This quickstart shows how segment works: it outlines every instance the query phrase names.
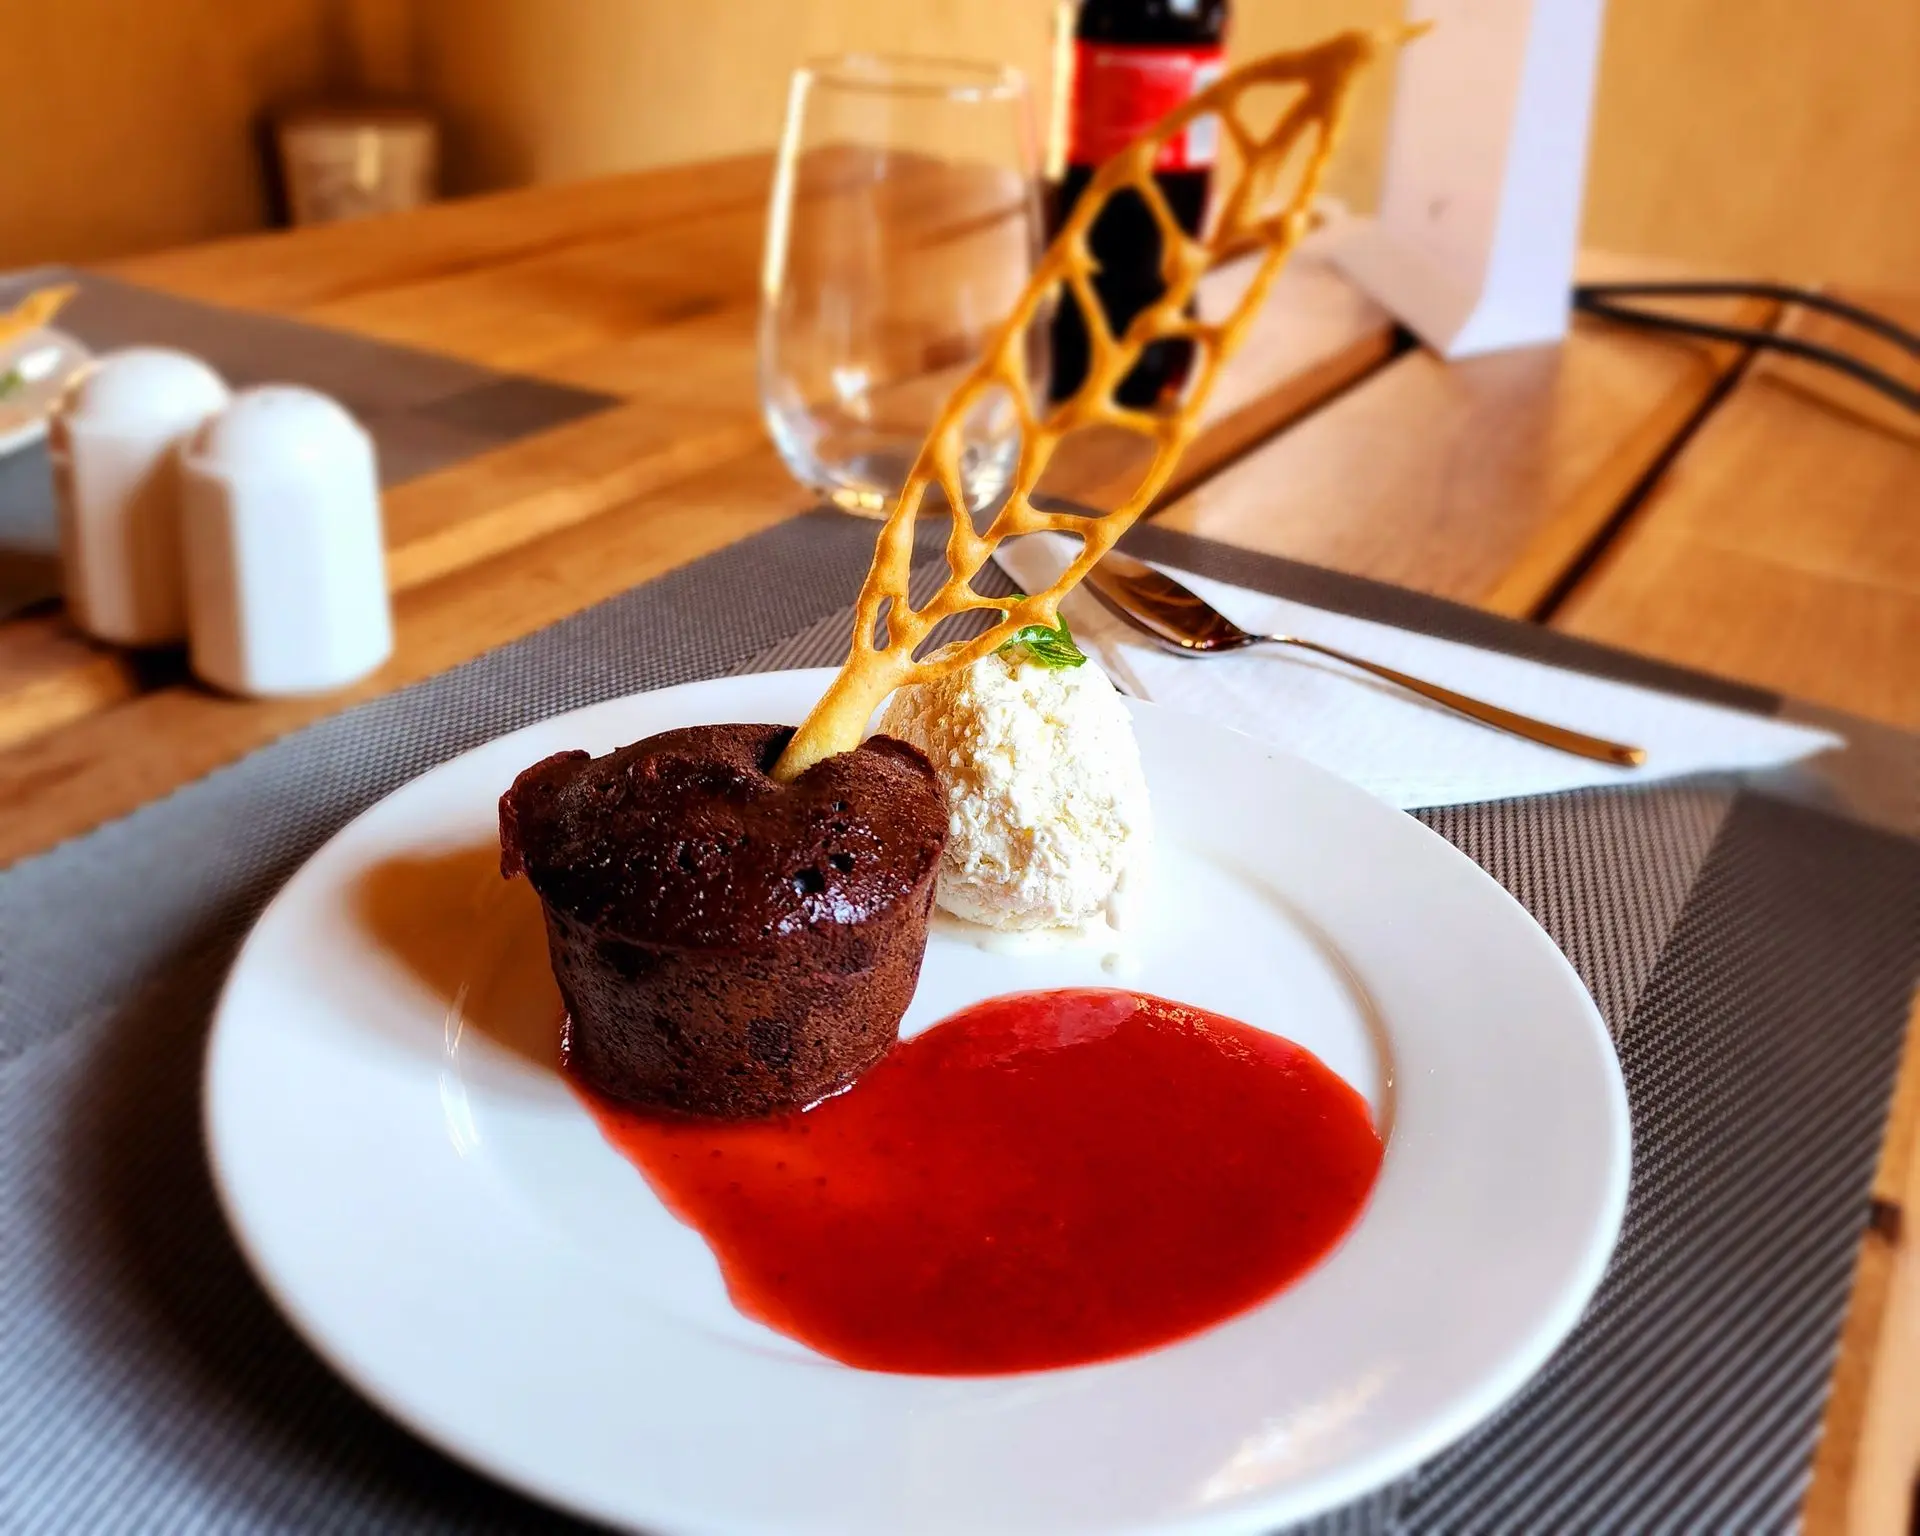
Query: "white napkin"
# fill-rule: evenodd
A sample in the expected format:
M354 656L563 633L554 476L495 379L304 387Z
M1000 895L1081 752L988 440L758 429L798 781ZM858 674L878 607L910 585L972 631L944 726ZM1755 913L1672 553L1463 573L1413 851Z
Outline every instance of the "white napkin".
M1414 808L1538 794L1593 785L1632 784L1708 770L1754 769L1782 765L1843 744L1832 733L1594 677L1303 605L1166 567L1170 573L1248 631L1297 634L1540 719L1646 748L1647 762L1634 770L1582 759L1480 725L1381 681L1291 647L1258 647L1228 655L1188 659L1159 650L1079 590L1061 606L1080 645L1129 693L1237 729L1338 773L1399 808ZM1042 591L1072 557L1077 542L1059 535L1032 535L1002 546L995 556L1022 591Z

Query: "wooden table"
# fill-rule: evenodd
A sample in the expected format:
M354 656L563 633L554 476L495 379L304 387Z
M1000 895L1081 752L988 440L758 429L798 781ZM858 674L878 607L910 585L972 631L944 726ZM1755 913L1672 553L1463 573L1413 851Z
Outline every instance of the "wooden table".
M1406 343L1382 311L1309 252L1287 270L1255 340L1234 367L1160 517L1206 536L1386 580L1753 682L1911 729L1920 725L1920 428L1854 386L1739 351L1578 322L1564 345L1448 365ZM246 238L117 263L114 275L182 295L335 326L618 395L616 408L398 487L386 505L398 642L393 662L358 688L324 699L254 704L215 697L185 682L177 662L132 661L79 639L55 612L0 623L0 864L96 826L317 717L432 674L808 508L761 433L754 386L755 279L769 168L754 157L448 204L389 220ZM1920 1054L1911 1051L1878 1184L1880 1214L1864 1246L1807 1513L1815 1531L1901 1529L1920 1443L1920 1250L1902 1212L1920 1209ZM1827 322L1745 301L1718 305L1719 317L1812 334ZM1920 325L1920 295L1855 295ZM1660 275L1651 263L1594 258L1596 273Z

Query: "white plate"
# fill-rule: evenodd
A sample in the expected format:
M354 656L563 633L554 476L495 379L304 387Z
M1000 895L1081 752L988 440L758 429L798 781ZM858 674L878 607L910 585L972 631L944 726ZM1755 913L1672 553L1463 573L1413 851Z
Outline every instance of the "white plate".
M15 389L0 396L0 456L23 447L45 436L48 420L61 395L74 376L92 360L92 353L78 340L53 328L41 328L0 344L0 379L24 359L31 360L33 376Z
M703 1240L667 1214L550 1068L555 1001L532 896L495 872L495 799L522 766L565 747L598 751L682 723L797 720L829 674L804 672L725 679L616 701L544 722L470 752L397 791L329 842L272 903L243 950L218 1011L206 1070L206 1123L217 1187L245 1251L275 1299L313 1346L365 1394L431 1442L514 1486L588 1516L656 1532L1255 1531L1335 1505L1399 1474L1489 1416L1540 1366L1589 1300L1619 1229L1629 1168L1626 1099L1611 1046L1591 1001L1558 950L1496 883L1439 837L1344 782L1240 736L1149 705L1133 705L1164 850L1132 985L1234 1015L1302 1042L1367 1095L1389 1144L1373 1200L1349 1238L1318 1269L1265 1305L1186 1341L1116 1363L1001 1378L945 1379L862 1373L828 1361L734 1312ZM1051 985L1112 984L1095 955L993 956L935 935L905 1028L910 1033L985 995Z

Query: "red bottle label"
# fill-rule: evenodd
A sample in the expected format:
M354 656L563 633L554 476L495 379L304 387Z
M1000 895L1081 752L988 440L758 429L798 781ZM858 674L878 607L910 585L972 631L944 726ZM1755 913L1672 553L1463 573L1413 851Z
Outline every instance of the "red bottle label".
M1161 47L1078 41L1074 46L1069 161L1077 165L1097 165L1119 151L1170 112L1215 82L1224 72L1223 51L1219 46ZM1194 170L1212 168L1218 152L1218 122L1208 119L1197 121L1162 145L1154 163L1157 170Z

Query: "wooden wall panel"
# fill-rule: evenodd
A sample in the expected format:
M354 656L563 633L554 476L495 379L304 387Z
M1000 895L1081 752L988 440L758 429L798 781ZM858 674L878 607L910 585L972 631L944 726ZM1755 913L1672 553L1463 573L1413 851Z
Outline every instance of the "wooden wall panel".
M1609 250L1655 253L1722 269L1899 291L1920 283L1920 0L1610 0L1584 219L1587 244Z
M450 185L456 192L555 181L767 148L777 137L785 79L805 55L853 48L995 57L1020 64L1044 90L1051 0L243 0L0 0L0 266L56 256L83 259L201 239L254 226L264 212L249 125L272 100L341 84L423 93L447 118ZM1681 258L1696 265L1896 290L1920 275L1920 202L1911 189L1920 154L1920 2L1907 0L1610 0L1584 232L1589 246ZM1241 58L1398 13L1401 0L1238 0L1232 51ZM1368 83L1329 190L1362 210L1374 200L1392 86L1386 73Z
M87 259L196 240L258 227L267 212L253 126L270 103L361 80L394 87L410 68L392 44L409 0L0 0L0 268L48 258ZM363 73L364 39L375 43L376 67Z
M1920 202L1911 189L1920 157L1920 3L1909 0L1609 0L1583 235L1588 246L1675 258L1708 267L1899 289L1920 275ZM452 112L457 183L477 187L566 177L770 145L778 133L783 82L793 63L808 54L854 47L998 57L1020 64L1044 88L1050 0L741 0L701 7L571 0L564 13L540 0L416 0L429 92ZM1244 59L1347 25L1381 22L1400 13L1399 0L1239 0L1231 52ZM1385 71L1365 86L1350 141L1328 189L1361 210L1374 202L1392 84Z
M426 93L445 108L452 127L450 173L454 187L479 188L572 178L771 146L779 135L787 80L796 63L811 55L853 50L1000 59L1021 67L1035 87L1036 131L1045 124L1052 0L725 0L713 5L635 4L630 0L569 0L564 10L544 0L418 0L418 51ZM1246 59L1312 39L1338 27L1393 18L1400 0L1242 0L1234 16L1230 51ZM1331 190L1363 206L1372 202L1391 84L1384 76L1369 83L1356 115L1352 151Z

